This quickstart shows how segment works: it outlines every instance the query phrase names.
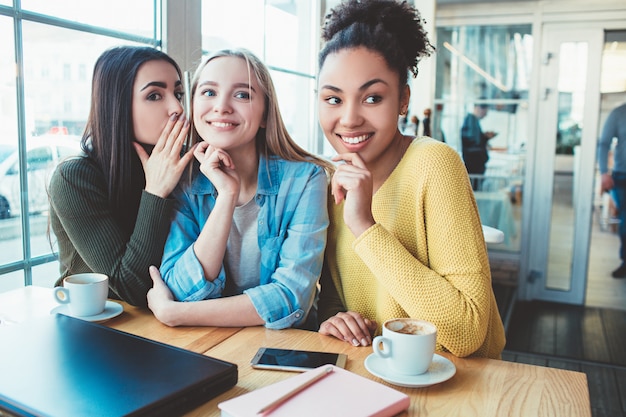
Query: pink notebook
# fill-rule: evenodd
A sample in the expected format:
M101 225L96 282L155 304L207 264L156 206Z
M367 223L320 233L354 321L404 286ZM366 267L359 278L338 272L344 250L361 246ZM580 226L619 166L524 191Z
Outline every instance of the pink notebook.
M319 373L321 369L330 366L334 368L332 372L289 399L277 408L266 415L270 417L307 417L360 416L391 417L409 408L410 400L407 395L390 387L335 366L327 365L319 368L299 374L295 376L231 399L218 404L222 417L249 417L258 416L257 412L277 398Z

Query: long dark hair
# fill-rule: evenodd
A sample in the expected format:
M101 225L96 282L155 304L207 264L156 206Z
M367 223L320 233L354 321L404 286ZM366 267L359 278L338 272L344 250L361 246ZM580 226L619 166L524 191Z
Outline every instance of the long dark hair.
M148 61L159 60L171 63L181 77L181 70L177 63L165 53L152 47L142 46L118 46L110 49L101 54L94 67L92 86L91 106L85 130L81 142L82 149L101 169L107 182L109 201L114 213L119 214L128 202L136 200L137 184L145 185L145 174L140 178L133 178L133 161L137 162L138 158L132 144L134 136L132 107L133 87L139 67Z

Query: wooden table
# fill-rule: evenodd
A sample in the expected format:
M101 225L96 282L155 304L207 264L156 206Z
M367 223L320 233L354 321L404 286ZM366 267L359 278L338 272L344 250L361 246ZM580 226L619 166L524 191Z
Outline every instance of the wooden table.
M238 364L239 378L237 385L228 391L190 412L185 416L220 416L217 403L295 375L289 372L252 369L249 361L260 346L337 352L348 354L346 369L395 388L408 394L411 398L410 408L401 417L455 416L472 417L508 416L549 417L591 417L587 379L584 373L489 359L465 359L442 353L456 365L457 372L450 380L425 388L406 388L394 386L370 374L364 367L364 360L371 352L371 348L355 347L331 337L324 336L314 332L293 329L283 330L269 330L262 327L238 328L186 327L171 328L158 322L148 310L136 308L123 303L124 311L120 316L105 322L107 326ZM50 305L41 306L50 290L23 289L0 294L0 317L10 317L19 322L18 316L9 314L19 306L19 310L27 312L26 318L43 314L50 311ZM30 301L40 301L34 308L23 308Z
M200 353L237 364L239 369L239 381L235 387L187 414L187 416L219 416L218 403L294 375L289 372L260 370L250 367L250 360L260 346L346 353L348 357L346 369L395 388L408 394L411 398L411 407L400 416L422 417L438 416L488 417L492 416L565 417L591 417L587 379L584 373L489 359L465 359L442 353L456 365L457 372L450 380L430 387L422 388L405 388L392 385L370 374L364 367L364 360L371 352L371 348L355 347L334 338L307 331L294 329L280 330L269 330L262 327L238 328L170 328L159 323L149 312L125 305L125 314L106 323L111 327L190 349ZM189 342L197 335L196 341Z

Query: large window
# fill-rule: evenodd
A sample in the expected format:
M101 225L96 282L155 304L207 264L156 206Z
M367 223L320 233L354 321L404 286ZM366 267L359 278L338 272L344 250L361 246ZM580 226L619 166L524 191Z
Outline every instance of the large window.
M108 47L123 44L147 44L156 46L160 44L157 7L161 3L153 0L132 1L120 0L91 1L88 8L79 1L52 2L43 0L21 0L21 9L0 5L0 34L4 44L0 51L0 291L31 283L44 286L51 286L59 275L54 236L48 235L48 204L47 187L51 173L60 161L79 152L79 139L84 129L90 102L91 76L95 60Z
M474 189L482 223L505 231L505 243L491 246L494 251L520 251L521 216L526 144L529 138L528 107L528 97L532 64L533 44L530 25L490 26L467 26L441 27L437 29L437 73L433 122L433 137L443 140L462 154L461 130L466 116L473 113L476 105L485 109L479 122L483 132L493 131L497 135L488 141L489 157L484 175L472 175Z
M202 50L204 54L223 47L244 47L253 51L270 67L279 99L279 104L288 129L298 143L312 152L321 153L325 142L316 122L315 111L315 81L320 1L272 0L233 0L218 2L195 0L91 0L86 8L83 0L52 1L46 0L22 0L18 2L0 0L0 36L4 43L0 51L0 159L8 162L0 162L0 292L27 284L52 286L59 274L54 236L48 236L47 186L51 172L64 157L78 151L78 142L84 128L89 108L92 70L96 59L107 48L119 44L182 45L187 55L177 48L169 53L187 59L190 51ZM186 45L186 22L196 17L187 15L201 7L201 45ZM186 65L181 61L184 70L194 71Z
M298 144L310 151L320 153L322 141L315 120L315 86L317 39L318 14L316 1L276 0L232 0L222 4L218 7L204 7L202 13L202 48L207 54L216 49L241 47L249 49L268 65L277 90L281 112L291 135Z
M94 26L107 29L156 39L158 27L155 23L158 15L156 6L161 2L153 0L90 0L88 5L82 0L65 0L61 1L41 0L20 0L22 10L24 10L72 22Z

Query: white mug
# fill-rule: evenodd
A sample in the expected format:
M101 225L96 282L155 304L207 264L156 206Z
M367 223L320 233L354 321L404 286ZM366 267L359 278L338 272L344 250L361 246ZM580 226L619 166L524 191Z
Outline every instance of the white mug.
M67 304L71 315L80 317L97 315L104 311L105 306L108 295L108 276L100 273L79 273L81 274L70 275L63 279L63 287L55 287L53 291L53 295L56 301L62 304Z
M391 371L397 374L406 375L417 375L425 373L428 369L432 361L436 345L437 328L433 323L422 320L407 318L397 318L385 321L382 328L382 336L375 337L373 341L373 349L375 354L385 359Z

